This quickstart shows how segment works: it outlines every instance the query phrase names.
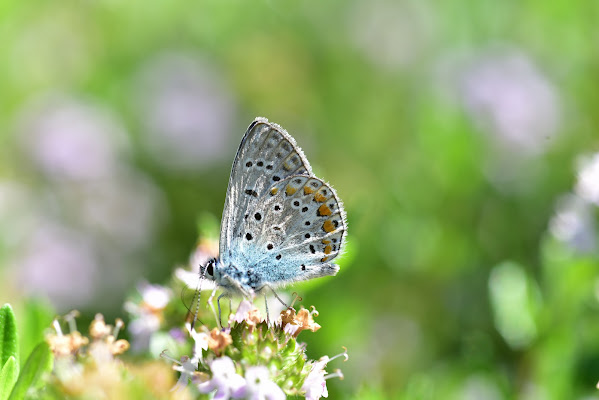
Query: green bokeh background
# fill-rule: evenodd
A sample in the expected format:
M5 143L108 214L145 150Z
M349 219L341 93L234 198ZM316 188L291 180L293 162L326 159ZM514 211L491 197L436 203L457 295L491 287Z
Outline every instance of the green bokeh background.
M319 310L320 332L305 336L312 357L340 352L347 345L351 359L341 366L347 379L329 381L330 398L469 399L532 399L599 398L595 386L599 378L599 305L597 297L597 207L590 204L588 243L582 250L551 233L550 226L563 196L574 191L580 157L599 150L599 3L562 1L293 1L158 1L88 1L34 2L4 1L0 4L0 277L0 302L17 303L26 296L43 292L20 273L23 250L41 218L87 235L100 256L94 278L100 289L89 298L65 295L56 305L61 312L77 307L89 316L101 311L109 318L123 315L122 301L138 281L164 282L177 264L186 263L197 239L200 215L220 217L231 163L243 131L256 115L264 116L286 128L302 146L316 174L331 182L344 202L348 214L349 240L339 275L294 289ZM152 185L155 198L152 233L142 244L125 249L107 228L99 234L79 221L77 189L89 179L65 180L44 169L29 148L47 145L25 140L32 119L43 125L34 105L59 106L62 99L110 114L129 144L118 160ZM199 117L187 116L205 134L189 145L200 146L214 134L222 146L195 164L172 167L173 152L149 146L148 121L154 117L142 103L157 92L152 87L176 79L177 69L147 74L168 59L185 59L192 78L188 94L185 78L171 90L197 105ZM37 282L54 273L49 260L35 271ZM66 275L59 284L75 289L80 284ZM489 83L483 100L472 93ZM513 136L505 133L511 122L518 125ZM75 161L87 159L88 154L74 154ZM203 121L217 121L217 128Z

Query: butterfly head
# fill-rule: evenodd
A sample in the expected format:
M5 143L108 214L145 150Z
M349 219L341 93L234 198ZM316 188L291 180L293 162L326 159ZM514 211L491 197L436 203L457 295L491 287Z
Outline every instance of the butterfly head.
M205 265L201 266L200 267L200 274L201 278L204 278L213 281L215 280L215 265L217 260L215 259L210 259Z

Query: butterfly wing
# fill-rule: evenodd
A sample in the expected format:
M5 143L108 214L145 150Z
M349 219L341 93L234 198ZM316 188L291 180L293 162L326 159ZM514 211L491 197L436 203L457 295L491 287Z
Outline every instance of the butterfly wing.
M312 175L311 168L301 149L297 146L294 139L282 128L264 118L256 118L248 128L242 140L234 160L229 181L221 225L220 244L220 260L227 265L233 261L232 256L241 256L243 241L238 232L239 228L249 216L248 210L253 210L267 193L272 184L283 180L291 175Z
M330 262L340 254L344 246L346 227L345 213L341 202L332 188L320 179L313 176L293 175L272 185L265 194L248 211L249 216L235 229L234 234L241 238L238 254L240 258L235 261L241 265L245 264L266 283L276 286L294 281L305 280L321 276L335 275L339 268Z

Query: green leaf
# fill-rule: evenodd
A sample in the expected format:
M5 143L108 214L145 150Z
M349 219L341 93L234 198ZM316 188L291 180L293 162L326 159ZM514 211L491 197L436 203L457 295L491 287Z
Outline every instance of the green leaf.
M35 347L38 344L44 340L44 330L50 326L55 315L55 311L47 302L40 299L31 299L26 301L24 316L19 318L19 332L21 332L19 339L20 345L20 353L22 357L20 365L23 366L27 357Z
M19 400L24 399L26 394L30 388L42 385L43 383L41 379L44 373L51 371L53 362L51 353L48 345L46 342L42 342L36 347L28 358L26 363L20 374L18 379L10 395L9 399L14 400Z
M18 338L16 320L12 307L8 304L5 304L0 310L0 365L4 366L9 358L13 357L17 360L19 359L18 348Z
M16 358L14 356L10 356L0 372L0 400L6 400L9 396L14 385L17 380L19 372L18 370L19 368Z

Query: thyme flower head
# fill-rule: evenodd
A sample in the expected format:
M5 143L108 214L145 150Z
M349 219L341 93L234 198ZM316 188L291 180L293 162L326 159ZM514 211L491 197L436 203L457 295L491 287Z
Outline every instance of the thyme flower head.
M89 327L89 335L85 336L77 330L75 318L79 313L71 312L61 319L68 323L69 333L64 333L58 318L53 321L54 332L47 335L46 339L54 356L54 361L51 375L43 378L47 384L45 390L56 398L86 399L93 398L125 399L132 398L175 398L184 400L191 399L188 389L183 385L183 390L178 392L177 397L172 397L170 391L175 381L174 377L164 363L155 361L133 364L128 364L117 358L129 348L128 340L118 339L119 332L124 326L123 320L116 319L114 326L107 324L101 314L97 314ZM190 367L194 372L196 367Z
M200 394L212 394L214 399L284 399L287 395L304 396L309 399L317 399L328 396L326 380L335 377L343 378L341 371L328 374L325 369L332 360L341 357L347 358L347 351L333 357L324 356L318 361L309 361L304 351L306 346L295 341L302 331L307 330L315 332L322 327L313 320L319 314L312 306L310 311L302 307L297 311L291 307L283 311L278 320L271 324L264 320L259 311L251 302L243 300L235 312L228 317L229 327L222 329L200 326L200 332L192 330L190 324L185 325L194 343L192 357L185 356L179 361L163 352L162 357L169 360L175 364L174 369L181 373L178 383L174 389L179 389L191 382Z

